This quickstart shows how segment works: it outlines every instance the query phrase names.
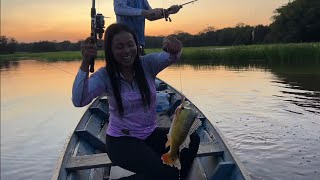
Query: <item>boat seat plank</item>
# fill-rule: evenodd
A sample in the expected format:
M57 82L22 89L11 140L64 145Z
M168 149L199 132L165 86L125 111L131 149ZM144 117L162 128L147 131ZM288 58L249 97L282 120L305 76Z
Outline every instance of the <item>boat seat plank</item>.
M108 107L109 109L108 104L104 103L105 102L101 102L96 106L91 106L90 108L90 112L99 116L103 118L108 119L109 116Z
M82 129L78 128L78 130L86 130L93 134L93 135L97 136L100 132L103 126L102 127L103 122L104 124L103 119L102 119L98 116L94 114L89 118L89 119L86 125Z
M69 161L66 166L66 170L70 171L88 169L94 168L107 167L112 166L112 163L107 154L108 153L101 153L97 154L89 155L70 157L72 158ZM222 150L221 152L217 146L213 146L213 143L207 143L205 144L200 144L199 149L197 156L199 157L215 155L220 155L224 152Z
M198 152L197 153L197 157L212 156L218 156L223 155L224 152L221 147L219 143L207 142L209 143L201 143L199 146Z
M225 179L231 175L232 173L232 171L235 166L234 162L228 161L224 161L226 162L220 162L215 169L213 175L210 179L212 180Z
M76 130L75 133L77 136L83 138L87 143L91 144L94 148L98 149L103 152L106 152L106 149L105 142L104 142L100 139L88 131L86 130Z
M107 154L108 153L100 153L98 154L88 155L71 157L66 165L66 170L69 171L82 170L87 169L104 167L108 167L112 166L112 163Z

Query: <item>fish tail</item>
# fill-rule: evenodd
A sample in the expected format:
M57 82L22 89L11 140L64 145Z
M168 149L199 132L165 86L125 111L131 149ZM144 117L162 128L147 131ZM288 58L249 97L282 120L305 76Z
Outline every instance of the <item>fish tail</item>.
M168 165L173 166L175 159L174 160L171 156L171 152L170 151L162 155L161 160L162 158L163 163Z
M179 170L181 170L181 164L179 159L178 159L174 162L173 166L177 168Z

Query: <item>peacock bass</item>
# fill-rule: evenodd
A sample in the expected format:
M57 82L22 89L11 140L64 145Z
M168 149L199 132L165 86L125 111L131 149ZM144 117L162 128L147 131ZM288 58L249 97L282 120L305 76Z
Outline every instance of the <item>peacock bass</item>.
M197 114L194 110L189 107L190 104L187 100L186 102L184 97L183 96L181 104L176 108L172 123L169 132L167 136L168 138L167 142L165 146L167 147L170 146L170 150L167 153L163 154L161 158L164 164L165 164L176 167L180 170L181 168L180 159L179 161L178 155L181 149L185 147L189 148L188 147L190 140L189 135L193 133L201 124L201 122L198 118L195 122Z

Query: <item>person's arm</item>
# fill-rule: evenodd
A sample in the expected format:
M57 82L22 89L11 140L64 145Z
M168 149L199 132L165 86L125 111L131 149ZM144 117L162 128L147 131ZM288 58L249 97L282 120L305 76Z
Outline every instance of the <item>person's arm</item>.
M94 98L102 94L106 89L106 84L104 80L105 75L106 73L104 68L100 69L89 77L89 65L90 57L95 57L97 53L97 51L94 45L90 44L90 42L92 38L90 37L85 40L81 46L83 59L80 68L76 77L73 84L72 93L72 101L75 107L81 107L86 105L90 103Z
M164 51L160 53L156 53L150 54L143 56L145 62L148 70L155 76L164 69L172 64L177 62L180 58L182 53L182 43L178 39L173 36L167 36L166 38L165 36L163 43L163 47L162 47Z
M144 4L145 3L147 9L145 10L151 10L152 8L149 3L148 0L144 0Z
M141 16L142 14L143 9L139 8L135 8L133 7L127 6L127 0L114 0L114 10L116 15L133 16Z
M84 72L80 68L77 75L74 81L72 91L72 101L75 107L82 107L88 104L95 98L101 95L105 92L106 88L106 86L103 79L103 74L105 70L103 67L102 69L100 69L89 77L88 72Z
M153 21L156 17L157 18L159 19L162 15L163 8L158 8L152 9L147 0L144 0L146 8L146 9L139 8L128 6L127 5L127 0L114 0L114 10L116 15L129 16L143 16L149 20Z

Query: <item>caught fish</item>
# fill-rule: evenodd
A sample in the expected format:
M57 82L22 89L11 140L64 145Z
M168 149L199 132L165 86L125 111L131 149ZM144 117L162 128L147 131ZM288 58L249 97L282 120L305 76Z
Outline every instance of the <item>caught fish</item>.
M196 122L195 119L196 121L197 112L196 112L188 106L190 103L183 98L182 99L182 103L176 108L172 123L169 132L167 136L168 140L166 144L166 147L170 146L170 150L167 153L163 154L161 158L164 164L165 164L176 167L180 170L181 168L180 159L179 161L178 155L181 149L185 147L188 148L189 146L190 140L189 135L193 133L201 124L201 122L198 118Z

